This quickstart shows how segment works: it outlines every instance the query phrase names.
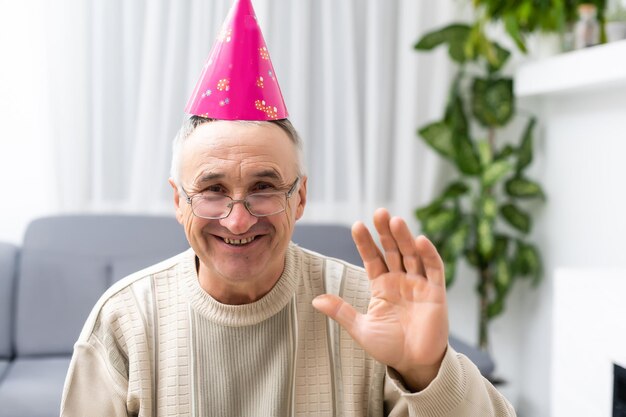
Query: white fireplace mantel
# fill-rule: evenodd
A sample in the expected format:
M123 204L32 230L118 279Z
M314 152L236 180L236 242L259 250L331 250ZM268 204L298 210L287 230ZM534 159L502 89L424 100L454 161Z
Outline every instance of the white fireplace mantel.
M626 291L626 270L612 269L558 269L555 276L554 292L552 371L552 417L591 416L610 416L612 409L613 385L613 363L626 367L626 305L624 298Z

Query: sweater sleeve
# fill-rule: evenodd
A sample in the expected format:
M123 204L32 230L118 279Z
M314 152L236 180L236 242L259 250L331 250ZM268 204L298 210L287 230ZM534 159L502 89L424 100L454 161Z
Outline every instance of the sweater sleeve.
M515 411L509 402L482 376L477 368L467 357L454 351L449 345L438 374L428 387L417 393L411 393L405 387L399 374L391 368L387 368L384 392L387 415L391 417L409 416L414 417L432 416L449 417L516 417Z
M74 351L64 386L61 405L60 417L80 417L84 416L103 417L127 417L126 394L128 384L122 377L111 372L110 368L98 350L90 343L80 342L75 345Z

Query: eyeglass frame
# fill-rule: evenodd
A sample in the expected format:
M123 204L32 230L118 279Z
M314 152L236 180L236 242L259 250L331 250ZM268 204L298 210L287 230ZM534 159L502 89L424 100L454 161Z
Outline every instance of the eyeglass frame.
M197 215L194 210L193 204L193 199L196 197L202 197L202 193L197 193L191 196L186 191L181 184L180 188L185 197L186 201L191 207L193 215L197 217L209 220L220 220L226 218L231 214L234 207L237 203L242 203L248 213L257 218L266 217L278 214L286 211L286 207L289 199L295 192L297 190L301 180L299 175L290 187L287 192L279 191L265 192L251 193L247 195L242 199L234 199L228 195L223 195L232 201L225 206L230 209L226 215L219 217L208 217ZM285 206L283 206L282 210L268 214L258 215L251 212L249 206L248 197L252 195L260 195L258 194L267 195L279 195L284 194L286 198L285 202Z

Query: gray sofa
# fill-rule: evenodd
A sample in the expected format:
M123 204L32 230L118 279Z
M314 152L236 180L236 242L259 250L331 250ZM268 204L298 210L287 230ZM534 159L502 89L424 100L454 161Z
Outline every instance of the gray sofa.
M104 290L117 280L130 273L185 250L188 246L181 226L172 217L121 215L77 215L42 218L34 221L28 227L21 247L0 242L0 417L58 417L61 393L73 346L92 307ZM292 239L301 246L357 264L361 262L350 236L349 228L343 226L298 224ZM490 357L451 337L452 346L472 358L486 375L494 369Z

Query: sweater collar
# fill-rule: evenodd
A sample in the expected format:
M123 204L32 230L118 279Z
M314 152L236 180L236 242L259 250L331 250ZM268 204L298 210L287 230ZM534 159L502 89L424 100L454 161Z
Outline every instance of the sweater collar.
M196 266L196 256L192 249L187 250L182 263L182 279L191 305L197 312L213 322L222 325L236 327L253 325L261 322L273 316L283 309L293 297L297 286L301 278L300 258L296 246L290 242L286 255L285 265L282 275L272 289L262 298L252 303L240 305L231 305L220 303L200 287Z

